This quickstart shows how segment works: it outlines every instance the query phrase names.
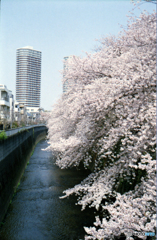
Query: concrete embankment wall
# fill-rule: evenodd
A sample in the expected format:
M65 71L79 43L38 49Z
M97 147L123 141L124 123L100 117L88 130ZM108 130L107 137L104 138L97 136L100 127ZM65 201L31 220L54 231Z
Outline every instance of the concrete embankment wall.
M11 136L4 140L0 140L0 223L1 223L7 211L10 201L11 200L16 189L18 183L22 175L36 143L42 139L46 138L47 128L44 126L38 126L40 127L36 127L26 130L24 130Z

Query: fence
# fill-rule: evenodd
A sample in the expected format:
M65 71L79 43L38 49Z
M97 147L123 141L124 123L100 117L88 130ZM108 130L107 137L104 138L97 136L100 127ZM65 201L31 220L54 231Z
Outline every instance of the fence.
M28 138L32 136L32 137L36 138L35 137L39 131L46 131L46 129L47 129L45 125L33 125L35 126L30 126L23 128L19 128L11 130L6 131L6 136L7 134L8 138L0 142L0 161L6 157L9 154L13 151ZM17 134L18 133L20 134Z
M24 131L32 128L36 128L44 126L45 128L45 124L39 124L37 125L33 125L29 126L21 127L14 129L12 129L5 131L6 135L9 136L16 134L16 133Z

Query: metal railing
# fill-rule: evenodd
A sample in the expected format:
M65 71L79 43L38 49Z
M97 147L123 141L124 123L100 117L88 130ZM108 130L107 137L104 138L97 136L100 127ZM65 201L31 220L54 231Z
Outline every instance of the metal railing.
M36 125L32 125L18 128L14 129L12 129L5 131L5 132L7 136L11 136L19 132L24 131L24 130L33 128L43 126L47 126L44 124L40 124Z

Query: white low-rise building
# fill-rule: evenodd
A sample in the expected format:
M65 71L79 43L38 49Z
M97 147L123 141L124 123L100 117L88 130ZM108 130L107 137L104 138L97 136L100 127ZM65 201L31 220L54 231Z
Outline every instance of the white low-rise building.
M34 123L38 123L41 122L42 118L41 120L41 112L45 111L44 110L43 108L39 108L27 107L27 114L28 124L30 122Z
M9 120L10 118L10 101L9 96L11 92L7 89L6 85L0 84L0 119L3 120Z
M44 110L43 108L35 107L26 107L25 103L14 101L14 96L11 91L7 89L6 85L0 84L0 125L2 125L4 130L5 129L11 127L13 122L15 125L14 121L18 123L18 125L25 124L36 124L41 122L41 112L45 111Z
M15 121L20 122L22 121L25 122L27 121L27 112L26 107L24 103L20 103L16 102L15 101L14 110Z
M20 113L19 104L20 103L16 102L14 104L14 113L15 121L19 122L20 120L21 122Z
M14 94L13 96L12 91L7 89L6 85L2 84L0 84L0 123L6 130L6 128L10 128L12 125L13 120L14 122Z
M20 103L19 105L19 109L21 117L21 121L26 122L27 120L27 112L26 107L24 103Z
M10 109L10 121L11 123L15 120L14 115L14 95L13 95L11 90L9 90L9 95Z

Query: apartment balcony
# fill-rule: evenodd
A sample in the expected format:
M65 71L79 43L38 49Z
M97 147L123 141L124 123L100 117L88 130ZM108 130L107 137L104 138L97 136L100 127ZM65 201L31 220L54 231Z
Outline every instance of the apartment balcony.
M0 97L0 105L1 105L5 106L10 107L9 98L10 97Z
M1 97L0 100L3 100L9 102L9 97Z

